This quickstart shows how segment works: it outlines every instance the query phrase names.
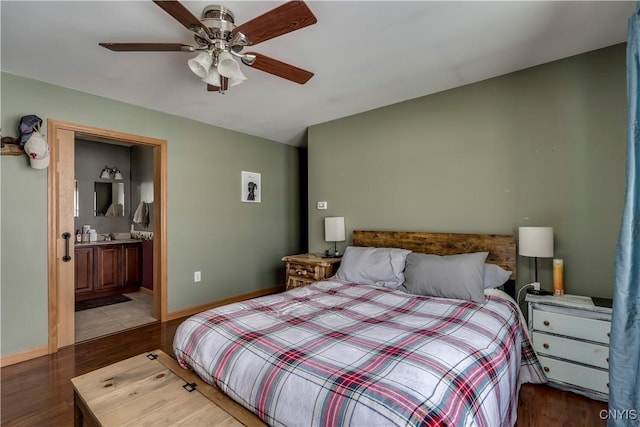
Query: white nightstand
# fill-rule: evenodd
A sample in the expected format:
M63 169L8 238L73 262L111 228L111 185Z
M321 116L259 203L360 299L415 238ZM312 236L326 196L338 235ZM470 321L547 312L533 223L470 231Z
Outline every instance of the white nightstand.
M528 324L534 348L549 380L549 384L558 388L575 392L597 400L608 401L608 381L609 338L611 327L611 308L595 306L590 297L566 295L560 297L527 295L525 300L528 304Z

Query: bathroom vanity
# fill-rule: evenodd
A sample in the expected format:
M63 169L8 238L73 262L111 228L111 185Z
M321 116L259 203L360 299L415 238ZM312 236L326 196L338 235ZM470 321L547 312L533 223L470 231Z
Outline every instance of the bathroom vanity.
M76 243L75 248L75 297L77 301L110 295L137 291L140 287L142 275L142 265L141 240L128 239L85 243Z

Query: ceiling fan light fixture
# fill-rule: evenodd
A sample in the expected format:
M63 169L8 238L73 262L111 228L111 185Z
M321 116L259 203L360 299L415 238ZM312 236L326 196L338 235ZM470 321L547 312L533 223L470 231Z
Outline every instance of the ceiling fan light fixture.
M241 59L243 63L249 66L252 66L254 63L256 59L256 55L250 54L246 54L242 55Z
M215 67L212 67L207 77L204 81L208 84L219 88L222 87L221 79L221 75L220 75ZM228 87L236 86L242 83L247 79L242 73L240 73L241 77L235 77L228 78Z
M188 59L188 65L192 72L202 79L206 79L212 64L213 60L212 56L207 52L202 52L194 58Z
M231 86L235 86L234 82L237 81L239 82L235 84L238 84L248 79L242 72L240 68L238 68L237 73L236 73L231 77L230 78L231 82Z
M215 86L219 87L220 85L220 75L215 67L211 67L211 68L208 74L205 79L203 79L206 83Z
M241 32L237 32L233 37L230 43L232 50L236 52L240 52L243 48L244 47L251 44L250 40L246 35Z
M221 76L229 78L239 78L243 80L247 79L241 71L238 63L229 52L223 51L218 54L218 62L217 69Z
M242 79L233 77L234 78L229 78L229 87L233 87L238 85L242 83L246 80L247 80L246 77Z

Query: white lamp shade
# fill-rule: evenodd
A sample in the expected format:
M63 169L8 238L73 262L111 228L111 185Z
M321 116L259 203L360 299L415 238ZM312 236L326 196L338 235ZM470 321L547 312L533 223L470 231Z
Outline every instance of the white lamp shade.
M554 256L553 231L553 227L519 227L519 254L523 256L534 257L550 258Z
M207 78L213 60L210 54L205 52L202 52L194 58L188 60L188 65L192 72L204 80Z
M218 87L220 86L220 75L217 70L216 68L211 68L207 76L203 80L208 84Z
M223 51L218 56L218 64L217 69L220 75L224 77L240 80L245 80L247 79L242 72L238 63L229 52Z
M206 83L217 87L221 87L220 79L220 75L216 68L211 68L206 79L203 79ZM242 83L247 78L242 75L244 77L243 79L233 78L229 78L229 87L232 87Z
M110 171L108 167L106 166L104 167L102 171L100 177L102 179L110 179Z
M344 217L326 217L325 220L325 241L332 242L345 241L345 232Z
M230 78L232 82L235 82L235 84L238 84L246 80L247 80L247 78L242 72L240 68L238 66L238 69L236 73Z

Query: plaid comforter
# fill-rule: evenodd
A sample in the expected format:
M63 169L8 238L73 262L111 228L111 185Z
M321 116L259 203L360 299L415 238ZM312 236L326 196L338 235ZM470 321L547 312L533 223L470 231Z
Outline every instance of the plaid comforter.
M519 310L510 299L491 295L484 306L457 300L408 295L400 291L330 280L286 292L212 309L189 318L176 331L173 351L182 366L192 369L204 380L221 388L226 394L252 411L270 425L305 426L329 425L378 426L405 425L454 426L497 426L515 424L519 384L524 381L543 382L545 378L531 346Z

